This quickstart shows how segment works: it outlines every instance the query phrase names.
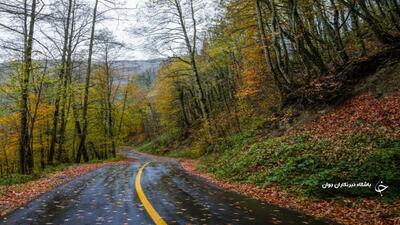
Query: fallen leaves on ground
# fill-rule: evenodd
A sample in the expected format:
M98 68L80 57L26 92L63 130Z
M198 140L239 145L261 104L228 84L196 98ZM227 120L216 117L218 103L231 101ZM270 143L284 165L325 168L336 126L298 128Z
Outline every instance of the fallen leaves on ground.
M288 131L286 134L296 134L304 132L311 132L321 137L336 138L356 133L370 133L375 132L392 139L400 139L400 92L385 97L377 98L370 92L353 97L334 110L321 116L315 120L307 123L301 124Z
M400 201L393 203L384 205L378 200L372 200L366 199L359 201L349 198L342 200L345 203L347 203L353 207L345 206L334 200L300 199L288 193L278 190L278 188L274 186L262 188L251 184L245 184L230 182L225 180L217 179L209 174L197 170L197 161L193 160L181 160L180 162L182 167L188 172L201 177L205 179L209 182L217 185L225 189L240 193L253 198L259 199L272 204L287 208L290 208L305 212L307 214L322 218L327 218L343 224L360 224L364 225L368 224L381 225L392 225L400 224Z
M21 206L34 199L42 194L47 192L60 185L72 180L77 177L105 166L111 166L129 163L133 160L125 160L114 162L109 162L86 164L81 164L73 165L64 170L53 173L48 174L43 177L36 180L25 183L8 186L0 186L0 216L3 216Z

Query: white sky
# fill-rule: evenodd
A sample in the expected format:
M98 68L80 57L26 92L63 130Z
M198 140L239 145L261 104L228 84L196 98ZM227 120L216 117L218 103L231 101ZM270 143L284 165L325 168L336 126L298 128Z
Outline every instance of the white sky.
M144 18L140 18L140 10L148 0L118 0L122 2L123 8L128 8L125 10L117 10L109 13L108 15L116 19L103 22L102 26L106 27L114 33L118 40L124 42L129 49L121 58L124 59L149 59L156 58L164 57L166 56L156 55L156 54L144 49L146 42L146 37L136 36L131 32L128 31L140 27L141 23L140 20L142 20L142 23L148 21L143 21ZM206 13L209 15L208 19L211 19L216 13L216 5L220 0L205 0Z
M106 7L104 6L105 2L112 2L117 4L117 9L109 11L105 14L106 17L111 19L102 21L101 23L96 24L96 31L105 28L112 31L117 40L124 43L126 47L123 54L119 57L120 59L135 60L158 58L163 57L145 49L146 37L134 35L131 31L135 28L140 28L141 24L140 20L145 18L140 18L140 10L148 0L107 0L109 1L99 0L99 12L105 11ZM8 52L4 51L0 51L0 61L4 58L9 58ZM9 34L0 34L0 39L10 37ZM94 4L94 0L86 0L90 4ZM209 3L217 0L205 0ZM48 0L44 0L45 3ZM115 3L119 1L119 4ZM148 21L142 21L143 23Z
M157 58L161 56L154 55L143 49L144 39L143 37L139 37L129 32L129 29L136 24L137 17L136 16L138 10L140 6L142 6L145 0L124 0L122 7L128 9L122 10L116 10L107 14L114 19L105 21L98 27L105 27L113 32L116 37L118 41L124 42L129 49L121 58L126 59L133 60Z

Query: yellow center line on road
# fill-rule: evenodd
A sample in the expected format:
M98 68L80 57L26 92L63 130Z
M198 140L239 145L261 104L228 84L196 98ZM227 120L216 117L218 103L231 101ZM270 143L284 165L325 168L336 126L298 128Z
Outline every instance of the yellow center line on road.
M138 196L144 207L149 215L156 225L167 225L167 224L163 219L157 212L153 207L143 191L141 184L141 176L145 167L151 162L148 162L143 165L142 165L137 174L135 180L135 185Z

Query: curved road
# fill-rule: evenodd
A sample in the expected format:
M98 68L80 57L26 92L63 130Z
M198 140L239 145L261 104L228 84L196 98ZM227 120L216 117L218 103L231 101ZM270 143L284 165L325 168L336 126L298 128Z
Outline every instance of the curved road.
M80 177L45 194L10 214L0 219L0 224L71 224L75 225L94 224L154 224L152 217L148 212L148 205L143 204L143 199L139 198L135 183L135 179L139 170L144 164L148 163L142 170L140 178L140 185L146 198L156 213L161 217L164 224L241 224L245 225L258 224L262 225L273 224L332 224L332 222L319 220L294 211L267 204L232 192L223 190L183 171L175 160L146 155L131 151L126 151L127 156L137 159L134 163L123 165L104 167Z

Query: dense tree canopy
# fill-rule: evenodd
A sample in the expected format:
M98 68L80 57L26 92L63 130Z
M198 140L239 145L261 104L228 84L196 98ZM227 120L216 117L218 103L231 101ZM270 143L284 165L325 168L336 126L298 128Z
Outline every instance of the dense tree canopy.
M344 70L354 62L365 58L387 48L398 47L400 30L399 1L387 1L307 0L303 1L295 0L280 1L276 0L233 0L221 2L218 14L206 32L199 34L197 39L202 49L196 52L184 52L171 58L160 70L155 84L148 100L156 105L158 116L165 135L160 140L169 139L173 143L178 138L185 139L190 136L209 146L216 139L225 137L247 126L253 118L273 116L276 111L296 94L301 93L302 102L313 102L312 98L299 91L313 84L321 85L316 81L326 79ZM191 14L192 18L201 20L201 15L187 7L183 15ZM173 30L174 35L185 35L185 29L177 26ZM193 1L169 1L175 4L190 5ZM175 43L170 39L163 39L164 43ZM164 16L157 18L163 21L170 21ZM179 18L179 13L172 15ZM193 72L193 64L197 70Z

